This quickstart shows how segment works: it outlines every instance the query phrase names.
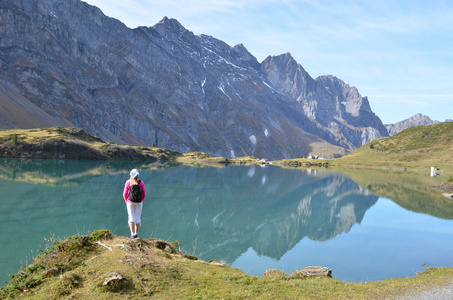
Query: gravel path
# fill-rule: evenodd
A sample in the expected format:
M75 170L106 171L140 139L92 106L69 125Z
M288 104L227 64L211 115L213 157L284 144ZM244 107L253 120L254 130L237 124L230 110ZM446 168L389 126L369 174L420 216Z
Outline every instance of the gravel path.
M417 295L411 295L411 293L409 293L405 296L397 299L402 300L452 300L453 298L453 284L446 286L440 286L436 288L425 291Z

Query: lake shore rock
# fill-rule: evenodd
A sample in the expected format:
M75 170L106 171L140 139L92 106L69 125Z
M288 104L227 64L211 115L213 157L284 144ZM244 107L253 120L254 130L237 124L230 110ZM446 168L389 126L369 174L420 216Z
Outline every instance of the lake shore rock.
M299 274L303 276L303 277L318 276L325 276L332 277L332 271L330 268L319 266L308 266L310 267L306 267L303 269L302 270L293 272L293 275L297 275Z
M265 277L279 279L303 278L315 276L323 276L332 277L332 271L330 268L319 266L309 266L309 267L302 268L304 269L294 271L291 275L288 274L283 271L276 269L270 269L266 270L262 277Z

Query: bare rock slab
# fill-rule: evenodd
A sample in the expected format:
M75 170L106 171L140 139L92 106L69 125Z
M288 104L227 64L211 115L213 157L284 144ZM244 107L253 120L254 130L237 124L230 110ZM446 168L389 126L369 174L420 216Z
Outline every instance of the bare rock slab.
M102 285L105 286L109 285L116 284L121 281L127 278L124 277L124 276L116 272L110 272L105 275L106 277Z
M263 275L263 277L274 278L281 279L285 278L289 278L291 276L283 271L276 269L268 269L268 271L267 269Z
M330 268L319 266L310 266L301 270L293 272L293 275L302 275L303 277L318 276L325 276L332 277L332 271Z

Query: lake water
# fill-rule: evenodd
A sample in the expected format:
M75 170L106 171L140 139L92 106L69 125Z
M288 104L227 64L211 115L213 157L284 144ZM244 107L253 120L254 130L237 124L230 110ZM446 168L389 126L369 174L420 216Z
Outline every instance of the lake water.
M138 167L148 193L144 206L139 236L145 238L157 237L170 241L179 240L184 250L203 260L216 259L252 275L262 276L265 270L275 268L289 273L307 266L319 265L331 268L335 277L344 281L363 281L412 276L423 270L425 262L431 266L453 266L453 202L425 184L419 184L406 175L377 174L373 172L347 175L326 170L295 170L269 166L238 166L197 168L184 166L137 165L137 162L117 162L1 159L0 164L0 282L9 280L8 273L17 273L19 266L26 266L45 244L43 240L53 236L61 239L77 234L88 234L97 229L107 228L117 235L129 236L126 208L121 194L130 169Z

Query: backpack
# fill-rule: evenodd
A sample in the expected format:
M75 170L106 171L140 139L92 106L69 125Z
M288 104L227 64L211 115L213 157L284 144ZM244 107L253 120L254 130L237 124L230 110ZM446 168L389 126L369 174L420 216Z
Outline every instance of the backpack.
M130 201L135 202L133 203L138 203L142 202L142 191L140 183L142 181L138 180L138 184L136 185L131 185L130 188Z

